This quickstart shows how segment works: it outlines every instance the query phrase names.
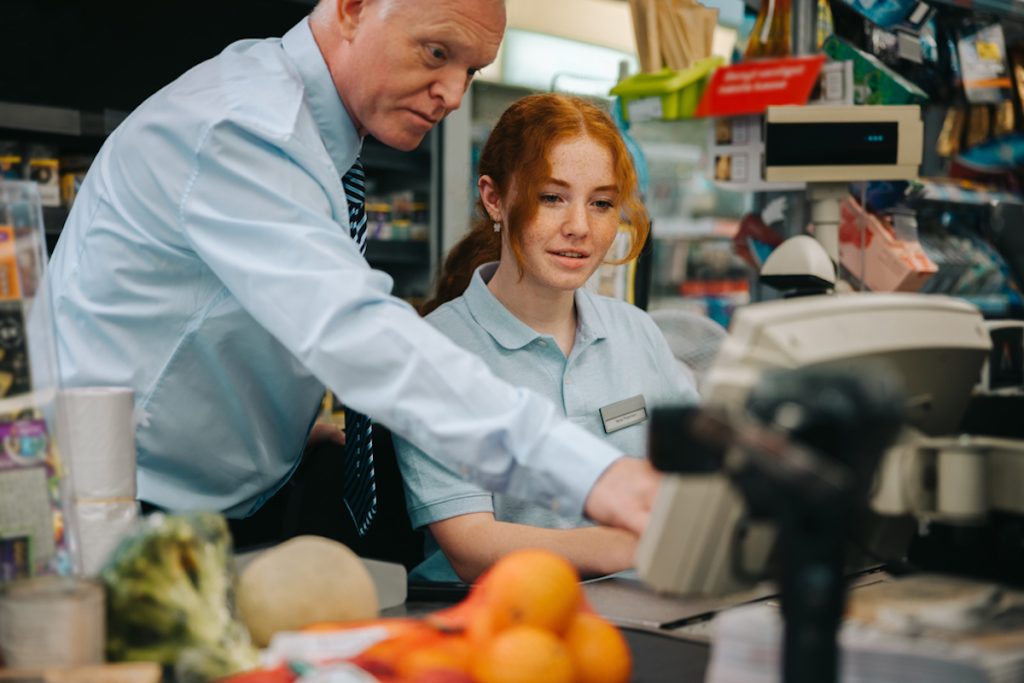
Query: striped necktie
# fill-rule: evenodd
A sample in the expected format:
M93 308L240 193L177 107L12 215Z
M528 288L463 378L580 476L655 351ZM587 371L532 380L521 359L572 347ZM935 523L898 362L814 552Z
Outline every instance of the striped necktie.
M343 500L361 537L367 532L375 515L377 502L374 472L372 433L372 423L369 417L346 407L345 413L346 439L343 468L344 473ZM365 211L365 175L358 157L350 170L343 176L342 181L349 209L350 235L365 255L367 221Z
M350 235L360 248L361 253L365 254L367 220L365 210L365 175L361 161L357 158L349 171L344 174L342 181L348 205Z

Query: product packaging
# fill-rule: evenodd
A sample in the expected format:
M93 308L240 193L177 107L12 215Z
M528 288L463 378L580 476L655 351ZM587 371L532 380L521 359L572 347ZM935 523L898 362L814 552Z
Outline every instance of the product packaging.
M55 147L47 145L30 145L27 150L26 157L26 175L27 179L37 184L41 206L56 207L61 205L59 174L61 170Z
M5 178L11 180L18 180L23 178L23 171L22 167L23 161L21 146L19 142L6 140L0 140L0 178Z
M967 27L958 41L957 46L964 92L968 101L973 104L997 104L1008 98L1012 85L1007 66L1005 41L1002 26L996 22L980 28L971 26Z
M833 60L849 60L853 61L854 95L854 104L887 105L910 104L920 104L929 100L928 95L920 88L888 67L875 57L855 47L846 41L833 35L826 40L823 47L826 54Z
M48 298L36 296L45 270L45 239L37 184L0 178L0 445L0 583L45 574L71 574L74 570L74 523L70 516L67 471L54 438L56 382L56 351Z
M888 219L866 212L855 199L848 196L841 203L840 234L840 262L845 269L871 291L886 292L900 291L917 292L937 271L937 267L926 254L918 240L907 229L898 233Z
M884 2L878 2L874 0L842 0L846 4L877 26L885 28L911 20L916 16L918 22L922 21L921 17L930 11L930 7L924 2L917 0L888 0Z
M134 435L134 392L128 387L74 387L60 390L57 403L62 451L72 473L73 510L80 541L80 563L82 575L91 577L97 575L113 549L133 527L138 515L138 504L136 500L136 455Z

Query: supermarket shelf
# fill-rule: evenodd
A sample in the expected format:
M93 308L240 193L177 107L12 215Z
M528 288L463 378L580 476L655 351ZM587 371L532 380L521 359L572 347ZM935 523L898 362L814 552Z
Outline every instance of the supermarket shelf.
M384 266L388 265L397 266L406 265L425 266L429 265L429 245L427 241L411 240L376 240L372 239L367 242L366 258L373 266ZM68 209L63 207L43 207L43 218L48 246L51 251L59 236L68 215Z
M366 258L372 265L420 265L425 266L429 264L429 243L424 240L378 240L372 239L367 242ZM64 207L43 207L43 218L48 243L54 243L59 235L68 216L68 209Z
M76 109L0 101L0 129L24 131L73 136L91 136L102 137L110 133L127 115L123 112L112 110L104 110L100 112L81 111Z
M366 257L368 262L373 266L384 265L410 265L425 266L429 265L429 243L424 240L376 240L372 239L367 241Z
M1020 0L931 0L936 4L960 8L968 11L986 13L1019 20L1024 20L1024 1Z
M68 108L0 101L0 129L72 136L85 136L104 137L113 131L127 116L126 112L108 109L101 111L85 111ZM422 170L429 161L432 136L427 136L418 148L410 152L402 152L388 147L374 139L368 138L363 145L362 158L364 165L381 169L405 171Z
M371 169L397 171L413 173L424 173L424 169L430 169L430 146L432 142L433 136L428 134L417 149L409 152L403 152L386 146L375 139L369 137L365 140L360 154L360 158L364 166Z

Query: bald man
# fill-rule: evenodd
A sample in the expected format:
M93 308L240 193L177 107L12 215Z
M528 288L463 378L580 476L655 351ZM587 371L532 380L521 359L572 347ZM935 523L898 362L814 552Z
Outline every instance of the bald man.
M489 489L637 532L645 525L658 477L644 461L628 457L562 418L548 401L497 379L482 362L427 325L407 304L391 295L392 279L370 268L361 252L362 233L350 221L356 200L348 190L366 134L398 150L413 150L445 115L459 107L474 74L495 58L506 23L501 0L326 0L281 39L241 41L192 69L145 101L109 136L86 178L53 256L47 277L55 312L61 378L64 386L119 385L134 387L137 404L138 492L142 501L169 510L218 509L234 519L251 516L288 481L302 457L325 387L463 476Z

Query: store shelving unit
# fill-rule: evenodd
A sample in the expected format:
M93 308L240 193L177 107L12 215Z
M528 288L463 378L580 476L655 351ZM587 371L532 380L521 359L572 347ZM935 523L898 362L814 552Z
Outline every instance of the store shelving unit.
M59 107L0 101L0 129L56 135L77 136L106 136L127 116L124 112L114 110L92 111L83 111L66 107Z
M951 6L974 12L983 13L1019 20L1024 20L1024 3L1019 0L930 0L935 4Z

